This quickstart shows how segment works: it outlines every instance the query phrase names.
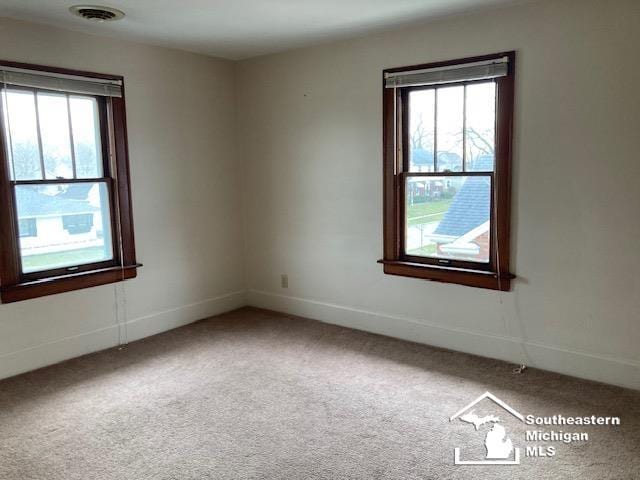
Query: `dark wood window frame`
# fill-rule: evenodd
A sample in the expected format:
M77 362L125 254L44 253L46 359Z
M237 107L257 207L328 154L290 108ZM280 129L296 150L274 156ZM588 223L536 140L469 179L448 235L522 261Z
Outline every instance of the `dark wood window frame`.
M383 70L383 185L384 257L378 262L383 264L384 273L482 288L506 291L511 289L511 280L516 277L510 273L509 263L512 137L513 121L515 52L504 52L495 54ZM404 239L405 224L404 213L404 182L407 175L413 176L422 174L408 171L408 127L408 95L410 91L425 88L420 86L385 88L386 73L407 72L497 59L508 56L508 75L494 79L496 87L495 164L492 180L490 251L490 260L486 265L475 262L447 261L445 265L440 265L438 259L414 256L405 254ZM488 175L484 173L464 172L460 175ZM456 84L470 84L474 81L461 81ZM448 171L445 175L457 175Z
M0 218L0 294L2 304L117 282L136 277L139 264L136 259L132 210L123 76L94 73L61 68L4 61L0 61L0 66L63 75L77 76L122 82L122 97L95 96L98 103L100 129L102 145L103 174L100 181L106 185L108 191L112 233L113 259L108 261L86 264L29 273L22 273L15 192L16 181L11 179L4 134L0 134L0 204L4 205ZM68 184L93 182L97 183L95 179L74 179L20 181L21 184L55 183Z

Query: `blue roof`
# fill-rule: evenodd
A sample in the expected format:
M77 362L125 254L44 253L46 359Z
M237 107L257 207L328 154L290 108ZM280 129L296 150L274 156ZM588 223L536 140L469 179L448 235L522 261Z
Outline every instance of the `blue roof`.
M433 152L420 148L415 148L417 149L412 149L411 154L411 160L414 165L429 165L433 167L434 161L434 157Z
M445 214L433 234L456 237L459 237L488 221L490 217L491 193L489 177L476 176L472 176L467 178L455 196L449 208ZM479 170L481 165L484 169L485 165L493 165L493 159L490 155L486 158L480 158L475 168Z
M61 198L79 200L87 200L91 189L94 187L95 183L79 183L73 184L74 183L65 185L64 190L60 192L57 196Z
M494 167L494 159L493 155L483 155L476 158L471 164L469 169L473 171L493 171Z
M63 192L56 195L49 195L41 192L38 187L28 186L18 186L15 190L17 203L18 217L22 218L37 217L51 215L64 215L86 213L90 213L99 210L90 204L88 200L84 199L66 198ZM72 197L73 195L79 192L73 192Z

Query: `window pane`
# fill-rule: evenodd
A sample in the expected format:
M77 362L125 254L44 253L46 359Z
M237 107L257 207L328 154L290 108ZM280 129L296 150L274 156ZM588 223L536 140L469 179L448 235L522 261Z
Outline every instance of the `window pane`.
M409 92L409 169L413 172L430 172L434 171L434 146L435 98L434 89Z
M42 179L35 107L35 98L34 93L16 90L3 90L3 117L5 141L11 162L10 169L12 177L17 180L27 180Z
M489 263L491 184L491 178L487 176L444 176L438 177L408 177L406 185L406 239L405 252L410 255Z
M32 218L25 218L19 220L19 237L28 237L37 236L37 226L36 219Z
M463 139L463 120L464 88L463 86L439 88L437 91L437 131L436 135L437 149L437 171L451 171L458 172L462 171Z
M69 127L69 121L66 95L43 93L37 93L38 111L46 178L51 179L58 178L73 178L73 173Z
M113 259L109 202L106 183L76 183L75 184L19 185L15 187L20 235L20 243L22 267L25 273L98 262ZM29 235L22 230L30 227Z
M495 113L496 99L495 95L496 89L494 82L468 85L466 97L466 127L467 171L492 171L494 162L495 136Z
M94 178L103 176L102 165L101 142L98 114L97 101L91 97L70 96L70 102L71 116L74 145L76 165L76 174L77 178Z

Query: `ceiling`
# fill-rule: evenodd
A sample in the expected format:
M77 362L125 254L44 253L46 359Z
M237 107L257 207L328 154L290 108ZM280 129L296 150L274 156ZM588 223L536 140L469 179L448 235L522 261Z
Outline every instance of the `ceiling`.
M0 16L43 23L82 32L128 39L145 43L176 48L236 60L358 35L390 27L513 2L513 0L96 0L95 4L118 8L127 14L121 21L97 24L74 16L67 10L71 5L94 2L77 0L0 0Z

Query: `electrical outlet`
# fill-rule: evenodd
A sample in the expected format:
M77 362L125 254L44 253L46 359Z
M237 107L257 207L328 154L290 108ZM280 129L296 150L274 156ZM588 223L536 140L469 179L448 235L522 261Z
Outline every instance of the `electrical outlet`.
M284 288L288 288L288 275L286 274L282 274L281 277L281 287Z

